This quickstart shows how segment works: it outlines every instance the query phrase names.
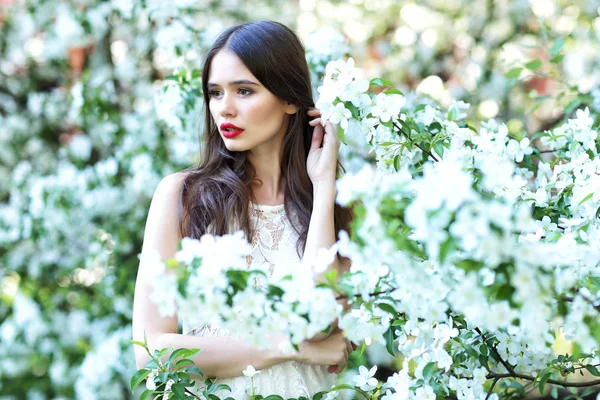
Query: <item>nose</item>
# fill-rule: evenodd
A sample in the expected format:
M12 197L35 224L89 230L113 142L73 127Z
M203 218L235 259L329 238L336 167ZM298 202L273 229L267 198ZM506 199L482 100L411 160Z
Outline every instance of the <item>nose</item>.
M230 93L225 93L222 98L220 102L220 117L235 117L237 114L235 103L235 95Z

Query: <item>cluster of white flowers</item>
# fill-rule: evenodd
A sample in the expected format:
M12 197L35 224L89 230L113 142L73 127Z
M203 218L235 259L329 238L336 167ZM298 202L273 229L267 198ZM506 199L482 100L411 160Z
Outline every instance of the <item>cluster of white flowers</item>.
M242 334L248 342L258 347L269 346L267 338L277 334L282 327L286 327L285 332L295 344L320 332L340 315L341 307L330 290L316 287L312 277L302 268L295 269L291 275L269 278L267 265L252 266L244 288L232 291L232 282L225 272L236 270L247 273L246 257L251 251L251 247L244 237L243 232L239 231L233 234L216 237L206 234L199 240L184 237L181 243L181 249L175 254L175 260L179 262L179 271L183 268L189 271L184 282L184 289L181 293L177 270L169 271L157 252L149 252L141 255L149 266L150 273L148 283L153 289L150 300L157 304L161 315L173 315L176 311L187 326L200 327L208 325L229 331L233 334ZM267 295L268 284L275 284L285 292L280 298Z
M368 80L360 79L353 58L346 60L338 60L331 62L327 65L323 84L318 90L320 97L315 106L321 111L323 118L339 125L344 129L348 128L349 120L356 119L361 133L372 136L376 135L376 125L380 122L386 123L395 122L402 118L400 111L405 102L404 96L394 93L390 94L380 93L373 97L367 94L370 84ZM356 110L353 116L351 106Z
M127 325L132 313L132 287L138 260L131 256L140 247L150 199L159 179L196 161L198 153L198 110L173 112L187 123L165 130L159 110L172 105L152 100L157 91L156 71L167 75L170 67L197 66L208 41L191 33L190 27L204 26L223 10L203 7L203 3L178 0L173 3L117 1L69 2L54 0L42 3L20 2L0 8L0 27L3 43L0 70L3 78L0 93L0 182L0 226L0 296L3 300L0 309L0 393L41 399L51 391L56 398L70 397L77 386L80 398L120 398L135 370L130 345L102 344L119 331L120 338L131 336L118 330ZM180 19L187 7L201 7ZM91 348L106 350L106 354L91 352ZM76 70L77 61L83 62L83 71ZM28 382L16 388L14 382ZM185 23L185 31L175 31ZM85 368L78 368L84 359Z
M306 40L304 44L305 45L307 61L311 67L311 71L317 74L317 78L325 72L326 65L332 60L341 59L350 51L345 37L337 30L331 27L323 27L311 33Z
M588 277L600 275L596 220L598 173L594 142L597 136L588 111L579 110L576 118L542 136L542 143L569 158L560 164L540 163L538 175L517 165L535 152L528 138L510 139L507 127L492 120L484 123L477 135L445 120L443 129L449 140L440 161L424 163L415 177L410 177L417 159L408 157L397 173L382 165L391 165L393 155L386 150L377 153L379 157L389 157L377 169L369 168L342 178L338 183L338 202L344 206L359 199L363 217L356 233L361 247L342 237L340 252L353 259L352 274L344 282L368 300L367 292L391 290L388 303L407 318L403 328L398 330L398 351L419 363L436 362L438 368L449 371L458 352L435 346L433 329L443 324L449 310L462 314L470 326L497 333L499 353L520 372L535 374L553 359L551 347L556 340L550 323L561 323L567 334L588 353L598 348L588 325L600 293L577 287ZM324 117L347 128L350 110L343 107L349 100L358 110L358 124L374 115L382 123L402 117L405 110L397 108L394 116L370 109L377 102L359 101L370 94L355 89L360 81L356 80L352 61L332 63L325 80L319 105L326 111ZM371 340L371 333L360 320L386 328L392 315L380 316L374 300L370 309L364 305L341 318L348 337ZM402 205L404 223L411 228L408 238L424 248L427 267L406 247L398 247L397 230L389 231L391 210L385 207L393 201ZM461 398L479 398L483 392L481 368L475 361L475 369L466 372L472 379L455 378L448 386ZM538 222L532 216L530 204L540 207L555 206L564 200L566 215L543 215ZM415 114L415 121L426 126L436 119L435 109L426 107ZM567 316L564 320L556 305L556 296L575 296L567 305ZM494 300L502 286L511 287L512 295ZM465 117L459 113L469 105L457 104L454 119ZM390 145L372 140L374 149ZM368 278L362 271L369 264ZM373 133L363 132L368 141Z
M346 140L362 150L351 163L353 173L340 182L338 202L346 204L360 199L366 214L357 230L362 248L344 236L339 249L355 260L345 285L363 297L351 312L341 315L331 306L332 294L297 276L279 283L286 300L267 313L260 305L265 293L249 289L236 293L235 302L247 327L260 320L266 331L286 313L298 340L337 316L354 340L382 343L382 333L394 331L394 348L409 355L418 368L406 366L385 385L384 399L435 397L433 385L415 386L428 364L445 372L449 358L465 357L460 342L479 345L471 326L479 326L498 340L497 350L522 373L534 373L551 361L555 325L587 352L597 349L597 333L589 322L597 318L598 288L588 282L599 275L598 182L597 134L589 110L578 110L575 118L539 137L544 150L554 151L561 161L553 164L543 154L534 171L524 167L535 153L535 140L508 133L508 127L489 120L475 133L460 123L470 105L452 101L446 90L438 98L450 108L447 115L433 104L412 111L408 98L382 87L382 93L366 93L370 83L347 62L333 63L321 97L332 104L321 103L330 119L346 126ZM66 396L75 387L79 398L119 397L133 370L131 361L122 368L114 361L131 360L131 350L118 341L130 337L128 330L119 330L131 316L130 283L137 261L131 256L139 244L148 202L158 178L188 164L196 147L195 110L185 111L185 91L156 89L155 72L198 65L203 50L227 17L222 10L234 10L238 18L243 9L237 0L224 2L218 11L211 10L212 3L184 0L167 3L157 1L67 2L56 0L42 3L18 2L0 10L4 43L0 66L4 78L0 98L0 181L0 198L9 199L0 205L1 289L12 308L0 324L0 383L29 382L18 394L41 399L50 386L57 397ZM510 36L527 15L527 1L498 8L494 22L484 28L485 41L474 40L459 26L426 4L404 4L391 46L374 42L369 52L396 51L382 62L393 73L418 78L419 71L444 71L451 65L453 81L501 105L506 98L505 77L483 71L483 60L495 56L492 44ZM449 136L449 145L430 149L448 171L422 163L425 154L392 127L412 118L418 129L440 124L438 135ZM476 398L480 395L481 365L469 357L462 368L452 363L444 384L463 398ZM347 53L345 38L329 29L307 39L308 63L324 68L327 58ZM558 31L597 11L590 0L574 13L545 12L545 19ZM572 77L594 67L597 57L566 56L564 67ZM359 6L340 3L346 33L351 40L362 31L348 17ZM588 32L573 30L568 44L581 53L594 54L595 42L578 43ZM206 308L211 319L230 311L221 295L211 296ZM394 235L400 215L388 206L395 201L413 232ZM81 54L87 60L81 77L64 67ZM458 63L447 61L457 53L444 51L447 45L474 56ZM450 310L467 316L468 329L448 321ZM459 335L444 342L435 338L436 329L459 330ZM310 323L288 309L293 301L309 312ZM370 150L376 155L377 169L360 169ZM202 277L213 287L222 287L222 273ZM361 371L360 385L372 385L373 368ZM458 193L444 180L456 178L470 193ZM465 21L479 14L478 7L463 7ZM511 39L503 49L526 58ZM403 326L391 326L397 313L404 313ZM419 258L402 246L417 243ZM598 78L588 76L580 81L583 89ZM163 120L172 131L163 134L157 121ZM174 292L166 279L162 297ZM369 294L389 290L386 300ZM494 371L506 372L499 363L489 362ZM511 287L510 294L497 292L505 284ZM598 111L597 91L592 109ZM196 305L188 303L189 318ZM36 62L36 75L27 71ZM411 45L429 40L428 46Z

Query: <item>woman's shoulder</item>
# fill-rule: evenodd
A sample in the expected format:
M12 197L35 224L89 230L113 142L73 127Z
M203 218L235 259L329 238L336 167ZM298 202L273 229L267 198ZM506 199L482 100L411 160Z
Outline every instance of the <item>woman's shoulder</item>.
M155 197L157 194L166 195L180 195L181 191L185 179L189 176L190 172L186 171L179 172L173 173L162 178L157 187L155 193Z

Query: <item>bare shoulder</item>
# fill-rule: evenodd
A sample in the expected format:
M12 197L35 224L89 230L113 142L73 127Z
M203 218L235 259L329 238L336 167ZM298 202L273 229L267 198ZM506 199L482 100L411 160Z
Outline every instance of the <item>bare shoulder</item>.
M173 254L177 247L177 240L180 240L181 236L179 229L179 206L183 182L187 175L185 172L178 172L164 177L159 183L156 188L151 202L146 225L144 240L144 248L150 247L162 249L160 253L166 256ZM166 247L165 243L170 243Z
M178 196L181 192L182 186L185 179L189 174L188 172L178 172L165 176L159 183L155 191L155 198L157 195L164 196Z

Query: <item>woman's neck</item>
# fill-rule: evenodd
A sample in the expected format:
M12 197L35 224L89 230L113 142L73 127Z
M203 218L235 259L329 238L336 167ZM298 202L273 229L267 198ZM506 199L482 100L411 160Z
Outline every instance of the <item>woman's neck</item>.
M282 175L279 161L273 157L249 157L249 160L252 164L256 173L252 186L253 195L254 197L253 202L257 204L270 205L276 205L284 203L285 183L285 177Z

